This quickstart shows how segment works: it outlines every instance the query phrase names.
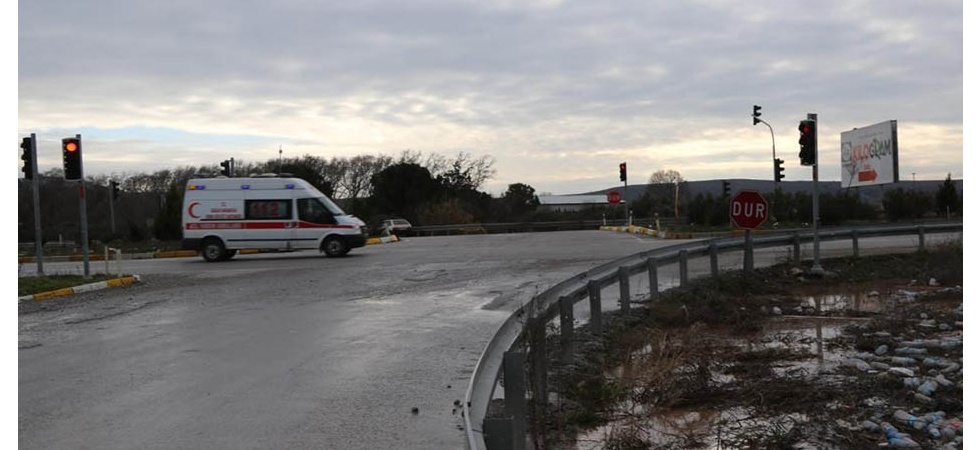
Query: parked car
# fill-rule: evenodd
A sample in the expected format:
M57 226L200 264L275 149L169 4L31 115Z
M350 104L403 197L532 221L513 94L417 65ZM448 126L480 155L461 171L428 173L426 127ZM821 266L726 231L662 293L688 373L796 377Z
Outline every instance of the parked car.
M412 228L412 224L407 220L399 218L389 219L383 221L381 226L382 232L394 235L405 235L411 232Z

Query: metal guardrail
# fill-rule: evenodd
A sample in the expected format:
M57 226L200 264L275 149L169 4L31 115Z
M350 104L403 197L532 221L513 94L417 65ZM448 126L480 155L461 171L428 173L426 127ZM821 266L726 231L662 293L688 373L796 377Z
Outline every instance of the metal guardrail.
M604 220L584 220L562 221L530 222L480 223L444 225L436 225L416 226L412 228L411 235L426 236L460 234L523 232L594 229L606 225L619 225L624 222L624 218L610 219ZM673 219L633 218L633 224L652 224L658 219L662 227L673 227L679 224L681 220Z
M637 253L590 269L566 280L535 296L505 320L486 346L472 374L465 398L464 414L468 448L472 450L523 449L526 438L524 408L527 401L524 385L524 366L531 365L538 367L545 362L543 346L547 322L560 316L562 339L571 345L570 335L567 341L564 334L573 332L571 309L578 301L589 298L592 315L590 322L593 331L601 332L601 311L599 305L601 289L619 283L621 309L628 310L630 301L629 286L631 276L646 273L650 278L651 297L657 297L657 272L659 267L678 263L681 285L687 281L687 262L692 257L710 257L712 275L718 275L717 256L723 252L743 251L743 270L752 270L754 248L793 247L793 259L799 263L801 256L801 245L814 242L813 232L791 231L714 239L671 246ZM820 230L817 235L817 242L851 239L853 243L853 255L859 256L859 238L918 235L918 248L925 249L925 234L942 233L963 233L963 223L884 226ZM501 374L506 378L504 398L508 414L504 419L487 417ZM529 337L531 344L531 356L516 355L511 351L520 343L522 337ZM545 399L548 392L536 392L540 396ZM537 381L546 376L538 373Z

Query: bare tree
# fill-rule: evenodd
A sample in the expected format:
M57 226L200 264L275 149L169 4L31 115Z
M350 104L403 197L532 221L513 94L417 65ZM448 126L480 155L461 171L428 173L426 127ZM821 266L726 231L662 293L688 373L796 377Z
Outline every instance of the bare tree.
M672 204L675 218L680 218L680 213L679 208L681 195L685 189L685 181L679 172L675 170L670 169L666 170L659 170L653 173L649 179L649 193L653 200L655 205L666 205Z

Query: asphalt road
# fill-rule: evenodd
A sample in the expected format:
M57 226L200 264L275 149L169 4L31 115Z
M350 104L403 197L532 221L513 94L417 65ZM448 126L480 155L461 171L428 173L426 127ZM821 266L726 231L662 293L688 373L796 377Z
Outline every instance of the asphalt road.
M355 249L347 258L327 259L314 252L239 256L225 263L205 263L199 258L123 262L122 271L141 275L141 284L22 306L19 318L18 432L20 449L456 449L465 448L463 420L455 403L463 399L469 377L489 337L512 310L538 292L595 265L647 249L679 243L598 230L548 233L412 238L397 243ZM80 273L80 263L45 263L45 273ZM94 273L104 270L104 263L92 263Z

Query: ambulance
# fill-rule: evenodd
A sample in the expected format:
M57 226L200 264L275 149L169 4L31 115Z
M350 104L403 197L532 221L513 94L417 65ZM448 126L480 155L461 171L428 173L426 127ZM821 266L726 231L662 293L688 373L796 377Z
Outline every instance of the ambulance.
M233 257L242 249L251 249L284 251L317 249L329 257L339 257L347 254L351 249L364 246L368 236L368 229L362 220L346 213L325 195L306 181L298 178L278 177L274 175L242 178L200 178L188 180L184 194L182 221L182 245L185 250L198 250L206 262L224 261Z

